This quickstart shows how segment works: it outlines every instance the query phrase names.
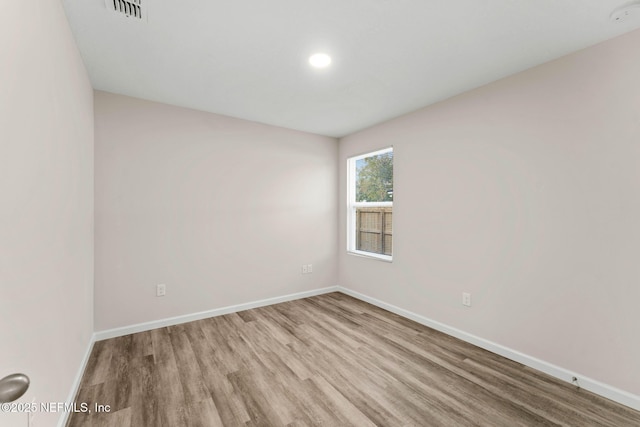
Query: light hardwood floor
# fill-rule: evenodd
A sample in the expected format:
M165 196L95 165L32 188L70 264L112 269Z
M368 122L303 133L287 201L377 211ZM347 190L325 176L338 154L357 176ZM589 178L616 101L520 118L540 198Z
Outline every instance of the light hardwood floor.
M190 426L444 426L640 426L640 413L494 354L340 293L333 293L97 342L94 347L76 401L111 406L110 413L73 414L67 426L159 427Z

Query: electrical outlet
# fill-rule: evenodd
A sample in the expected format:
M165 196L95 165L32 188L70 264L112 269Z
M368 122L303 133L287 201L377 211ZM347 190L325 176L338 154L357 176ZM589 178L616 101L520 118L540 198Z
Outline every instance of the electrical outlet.
M465 306L470 307L471 305L471 294L469 293L463 293L462 296L462 304Z
M157 297L161 297L166 295L166 285L164 284L158 284L156 287L156 295Z
M312 264L308 264L308 268L307 269L309 274L312 273L313 273L313 266Z
M309 270L308 272L308 265L304 264L306 265L302 265L302 274L308 274Z

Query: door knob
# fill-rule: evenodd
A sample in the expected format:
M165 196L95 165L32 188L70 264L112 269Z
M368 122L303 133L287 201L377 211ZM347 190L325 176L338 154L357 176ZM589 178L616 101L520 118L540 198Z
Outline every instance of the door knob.
M30 382L29 378L24 374L17 373L17 374L8 375L0 380L0 403L6 403L11 402L21 397L28 389Z

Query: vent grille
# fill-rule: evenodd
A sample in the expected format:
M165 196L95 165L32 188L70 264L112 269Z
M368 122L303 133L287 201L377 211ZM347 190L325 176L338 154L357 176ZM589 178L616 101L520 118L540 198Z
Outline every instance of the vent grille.
M108 9L117 13L124 17L142 20L147 21L146 11L143 7L142 0L105 0L105 4Z

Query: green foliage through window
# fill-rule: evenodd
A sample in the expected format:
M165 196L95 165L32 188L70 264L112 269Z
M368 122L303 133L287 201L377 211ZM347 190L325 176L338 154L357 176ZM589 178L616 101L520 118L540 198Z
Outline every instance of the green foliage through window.
M389 202L393 201L393 152L390 152L364 158L356 161L356 202Z

